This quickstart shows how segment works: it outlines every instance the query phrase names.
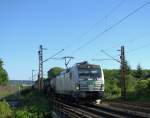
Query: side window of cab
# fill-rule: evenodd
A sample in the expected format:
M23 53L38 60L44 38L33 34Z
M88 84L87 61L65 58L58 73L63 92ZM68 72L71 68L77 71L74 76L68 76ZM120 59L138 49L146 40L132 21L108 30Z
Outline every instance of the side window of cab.
M72 73L70 71L69 78L72 79Z

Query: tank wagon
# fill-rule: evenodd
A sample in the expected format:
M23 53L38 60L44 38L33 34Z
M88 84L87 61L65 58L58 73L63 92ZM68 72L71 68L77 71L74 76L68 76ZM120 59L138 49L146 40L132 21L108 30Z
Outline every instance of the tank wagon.
M66 99L68 98L77 101L94 101L103 97L104 91L104 76L102 68L98 65L90 64L87 62L81 62L83 63L78 63L76 64L72 67L63 71L57 76L54 78L50 78L46 80L44 80L44 87L45 91L47 91L57 96L62 97Z

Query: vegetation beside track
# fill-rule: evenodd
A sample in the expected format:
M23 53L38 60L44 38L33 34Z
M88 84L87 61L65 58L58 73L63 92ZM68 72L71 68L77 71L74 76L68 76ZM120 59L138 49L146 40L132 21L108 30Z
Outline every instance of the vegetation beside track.
M4 100L2 101L0 101L0 118L10 118L12 114L12 109L11 109L9 104Z
M0 118L7 118L5 117L12 118L48 118L52 117L50 115L50 104L49 100L47 96L41 92L34 90L30 88L23 90L18 97L16 97L17 99L16 100L13 96L13 100L12 98L11 100L17 101L18 103L17 107L11 107L5 100L0 102L0 115L1 114ZM12 94L10 98L10 96L8 96L7 100L10 100L10 99L12 96ZM4 109L3 112L1 109Z
M20 102L20 106L17 108L16 108L14 113L15 117L16 118L50 118L50 103L48 97L46 97L46 95L42 93L35 90L28 89L26 90L21 93Z
M8 80L8 76L7 72L4 68L3 66L4 64L1 58L0 59L0 85L2 85L3 83L3 85L7 84Z
M150 95L147 93L150 93L150 77L149 79L150 74L150 70L144 70L138 65L136 70L132 70L130 66L127 63L126 68L126 87L127 97L127 101L133 101L146 102L150 102ZM121 83L120 70L118 69L113 69L111 70L104 70L105 80L105 99L107 100L116 101L120 101L121 99Z
M17 96L18 92L18 86L6 85L0 85L0 99L13 95L14 96L12 97ZM11 96L10 98L12 98Z

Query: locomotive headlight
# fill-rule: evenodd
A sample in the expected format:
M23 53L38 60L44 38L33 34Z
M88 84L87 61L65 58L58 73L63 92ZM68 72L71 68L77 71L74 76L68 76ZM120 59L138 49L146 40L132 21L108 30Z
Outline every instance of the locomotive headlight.
M76 85L76 90L79 90L79 84Z
M79 86L76 86L76 90L79 90Z

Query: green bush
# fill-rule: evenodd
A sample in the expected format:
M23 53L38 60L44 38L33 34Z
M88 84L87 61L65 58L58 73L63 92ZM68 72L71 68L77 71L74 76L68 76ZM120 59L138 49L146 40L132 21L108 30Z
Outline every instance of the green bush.
M23 110L20 110L15 113L15 118L31 118L32 116L32 114L27 111Z
M136 88L136 92L138 96L146 96L149 90L149 85L150 81L148 80L139 80L137 83Z
M147 88L149 93L150 93L150 79L149 77L148 82Z
M3 85L7 84L8 80L8 76L7 72L4 68L3 66L4 64L2 60L0 58L0 85L3 84L1 85L5 84Z
M10 118L12 114L12 111L9 105L6 101L0 101L0 118Z
M49 105L49 101L47 97L42 93L41 93L38 91L34 91L31 89L27 89L25 90L20 94L22 95L21 102L20 106L16 109L15 116L15 118L50 118L50 114L49 110L50 112Z
M107 79L105 82L105 97L110 98L116 96L120 96L121 91L118 85L119 85L118 82L119 84L119 80L117 79Z
M29 106L22 109L18 110L17 110L15 114L15 118L44 118L49 117L49 113L42 111L40 110L42 109L40 109L35 106Z
M127 75L126 78L126 87L127 91L126 89L127 93L135 92L133 91L135 91L136 83L137 83L135 78L130 74L131 75Z

